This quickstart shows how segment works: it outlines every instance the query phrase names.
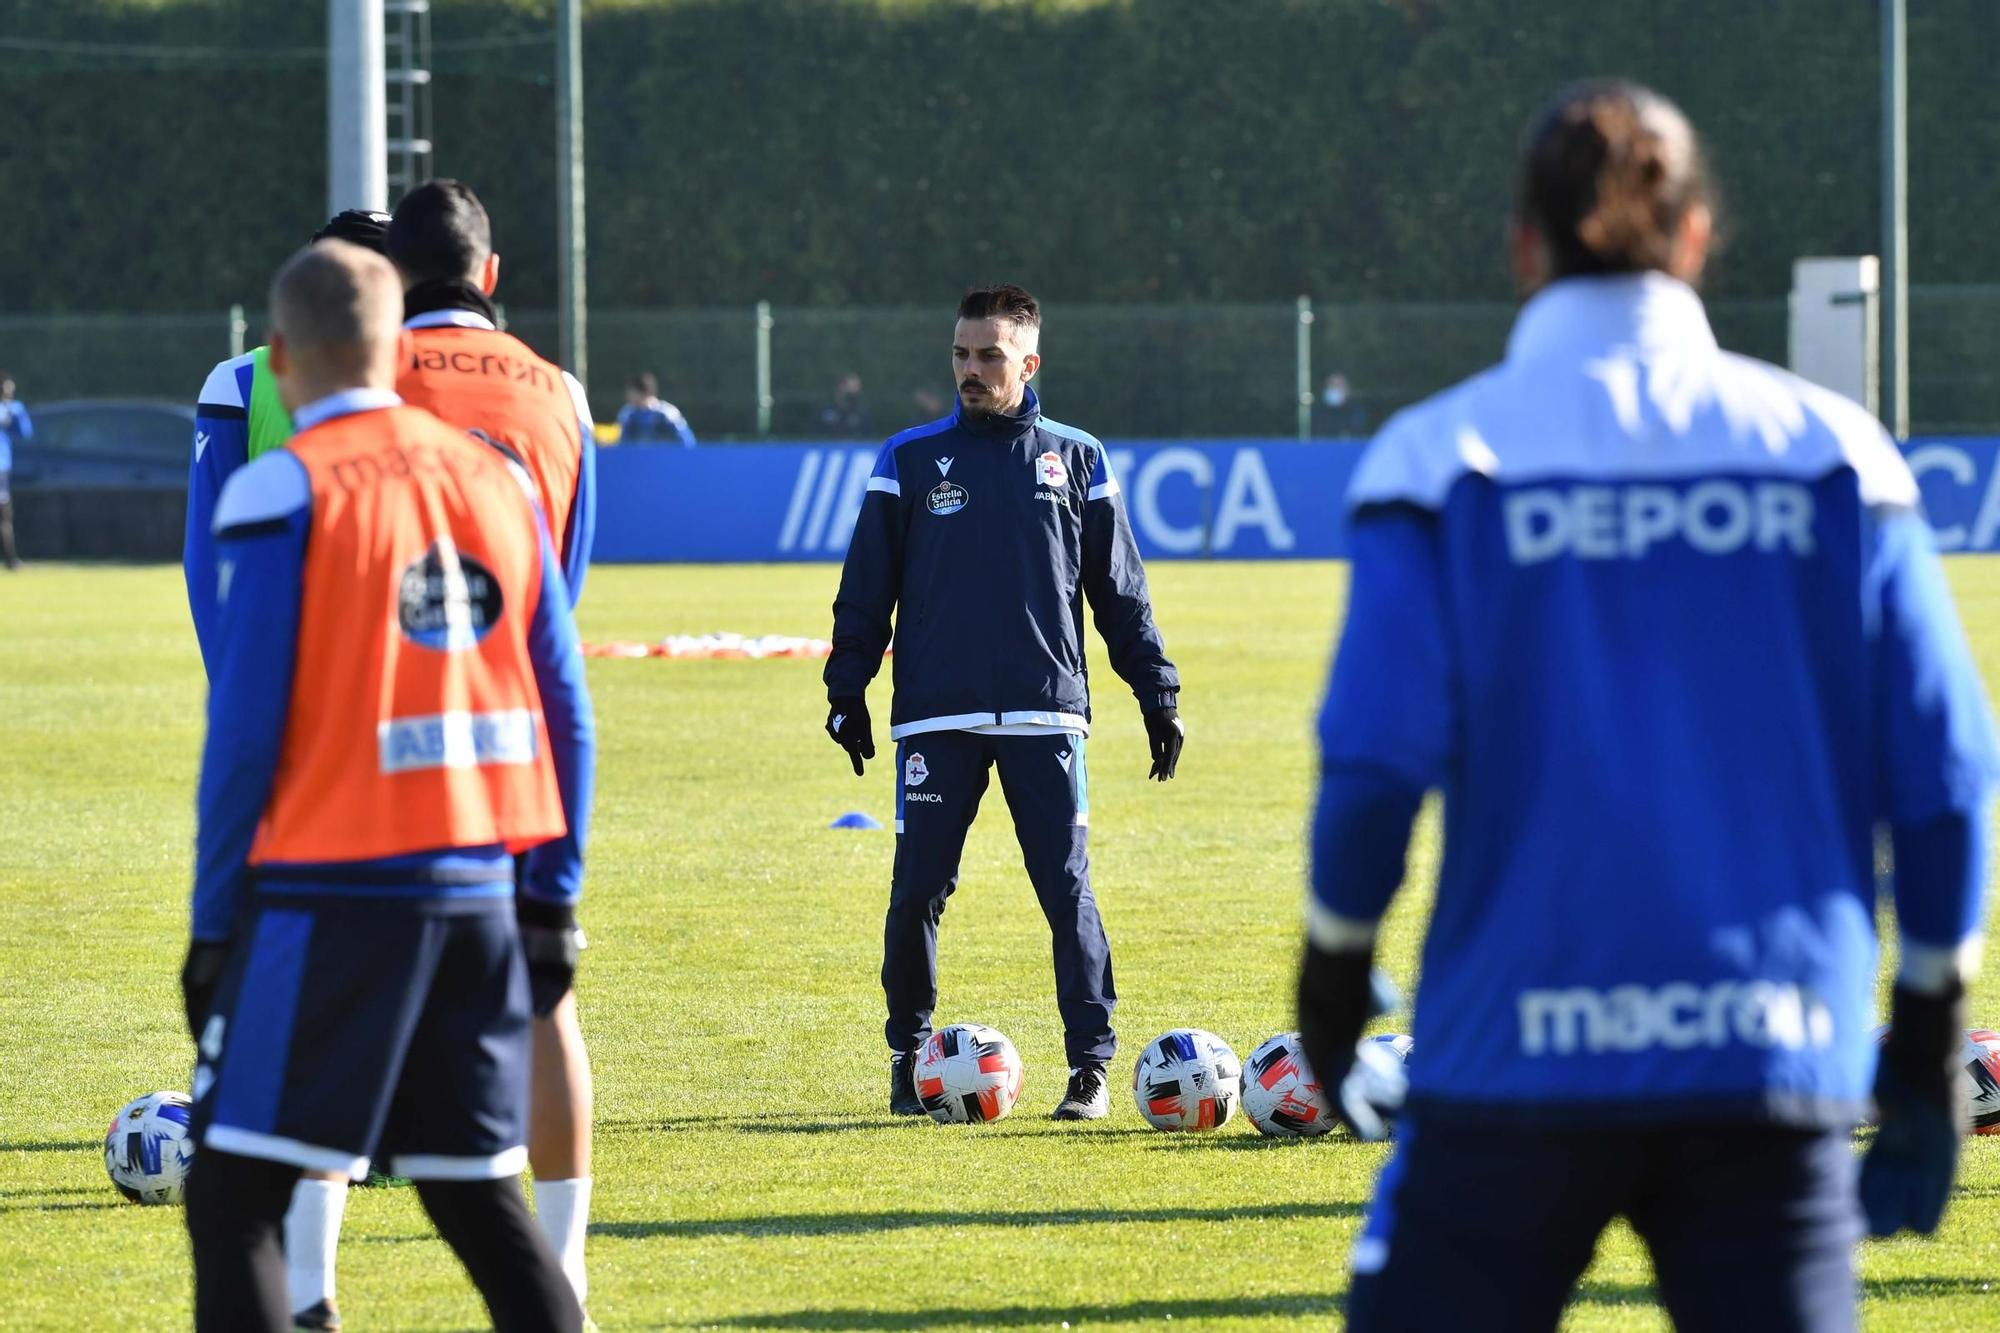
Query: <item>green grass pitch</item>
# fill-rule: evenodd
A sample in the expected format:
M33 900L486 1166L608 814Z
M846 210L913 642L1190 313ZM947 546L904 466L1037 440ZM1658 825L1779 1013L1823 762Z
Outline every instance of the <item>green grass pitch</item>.
M879 759L862 781L825 737L817 663L597 661L590 668L602 735L601 778L584 913L591 939L579 992L597 1075L596 1197L589 1251L595 1318L608 1329L1285 1328L1338 1322L1346 1250L1385 1150L1341 1140L1266 1143L1240 1119L1209 1137L1167 1137L1143 1126L1125 1087L1142 1042L1176 1024L1211 1028L1243 1053L1290 1022L1313 709L1345 587L1336 565L1160 564L1153 572L1159 619L1187 682L1188 747L1177 782L1149 785L1137 708L1102 664L1091 762L1095 882L1115 948L1124 1040L1108 1123L1063 1128L1046 1121L1064 1078L1046 935L997 794L989 796L942 932L942 1021L981 1020L1012 1036L1028 1066L1022 1105L998 1126L950 1128L888 1119L877 968L892 835L828 831L842 810L891 816L891 764ZM187 1326L190 1282L179 1210L123 1204L104 1179L98 1140L113 1109L138 1092L187 1085L191 1056L177 1002L204 689L175 569L43 567L0 578L0 1327L162 1329ZM825 633L835 570L820 567L598 568L580 617L586 637L650 639L676 631ZM1859 1257L1871 1330L2000 1327L2000 1138L1970 1143L1957 1202L1938 1240L1867 1244ZM354 1195L340 1254L340 1302L353 1329L460 1329L482 1325L476 1298L405 1189ZM1643 1254L1622 1230L1607 1237L1565 1324L1577 1330L1660 1329ZM2000 563L1963 559L1950 572L1988 680L2000 681ZM1436 853L1428 817L1387 936L1386 961L1409 984ZM1990 971L1975 994L1974 1018L2000 1025L2000 978Z

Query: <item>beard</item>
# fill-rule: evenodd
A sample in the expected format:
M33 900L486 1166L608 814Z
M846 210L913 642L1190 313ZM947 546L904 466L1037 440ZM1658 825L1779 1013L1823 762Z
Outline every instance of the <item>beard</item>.
M975 382L967 381L960 384L959 393L961 406L968 415L983 416L992 414L995 409L995 394L991 387ZM965 395L970 391L979 394L978 399L968 400Z

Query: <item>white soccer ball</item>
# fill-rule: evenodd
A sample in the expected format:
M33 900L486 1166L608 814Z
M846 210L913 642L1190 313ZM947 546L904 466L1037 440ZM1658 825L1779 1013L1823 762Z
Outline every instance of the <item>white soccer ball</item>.
M2000 1135L2000 1033L1986 1028L1967 1031L1962 1057L1969 1077L1970 1095L1968 1114L1973 1133L1980 1135Z
M1227 1123L1237 1108L1242 1093L1242 1065L1230 1047L1216 1035L1197 1029L1174 1029L1148 1044L1135 1066L1133 1089L1138 1111L1153 1127L1166 1131L1208 1131Z
M980 1024L957 1024L935 1031L917 1051L914 1075L918 1096L927 1112L940 1123L982 1123L999 1120L1009 1113L1020 1095L1023 1073L1022 1062L1013 1044L1000 1032Z
M1242 1091L1243 1111L1259 1131L1271 1137L1316 1137L1333 1128L1338 1121L1307 1063L1296 1032L1271 1037L1255 1049L1245 1064Z
M192 1103L184 1093L160 1090L135 1099L121 1109L108 1127L104 1142L105 1167L112 1183L129 1201L145 1204L181 1203L185 1179L196 1148L190 1133Z
M1967 1074L1960 1086L1966 1097L1965 1110L1971 1133L1977 1135L2000 1135L2000 1033L1990 1029L1978 1028L1965 1031L1958 1059ZM1886 1040L1890 1030L1888 1024L1874 1028L1872 1035L1878 1047Z

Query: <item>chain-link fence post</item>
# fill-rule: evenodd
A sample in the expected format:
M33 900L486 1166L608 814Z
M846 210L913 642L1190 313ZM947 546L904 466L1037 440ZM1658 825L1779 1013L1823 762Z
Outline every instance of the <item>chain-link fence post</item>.
M772 389L772 331L774 322L769 301L759 301L756 306L756 354L755 373L757 434L761 438L768 437L771 431L774 400Z
M248 327L244 306L240 303L231 303L228 314L228 335L229 355L232 359L244 355Z
M1310 297L1302 294L1296 300L1296 362L1297 430L1299 439L1304 440L1311 438L1313 394L1311 358L1311 333L1314 317Z

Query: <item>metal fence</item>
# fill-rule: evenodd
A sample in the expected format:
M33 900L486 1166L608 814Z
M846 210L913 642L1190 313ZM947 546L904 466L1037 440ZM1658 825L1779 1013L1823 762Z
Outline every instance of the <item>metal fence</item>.
M1208 437L1362 433L1396 409L1498 360L1515 313L1508 303L1392 302L1301 302L1292 304L1112 305L1055 306L1046 315L1040 387L1051 414L1107 437ZM949 312L930 308L795 308L757 305L729 308L592 311L592 402L600 420L614 416L627 377L650 370L705 441L883 435L946 411L952 397ZM0 316L0 364L15 376L24 400L130 396L190 402L213 362L263 340L262 315L235 308L197 314ZM1912 428L1918 434L2000 432L2000 285L1914 286L1911 297ZM1783 364L1787 358L1787 304L1776 299L1712 302L1709 310L1723 346ZM823 417L839 380L852 373L863 385L862 429L831 429ZM508 327L547 356L555 350L556 320L553 310L507 310ZM1320 399L1327 376L1339 373L1349 383L1352 403L1336 410Z

